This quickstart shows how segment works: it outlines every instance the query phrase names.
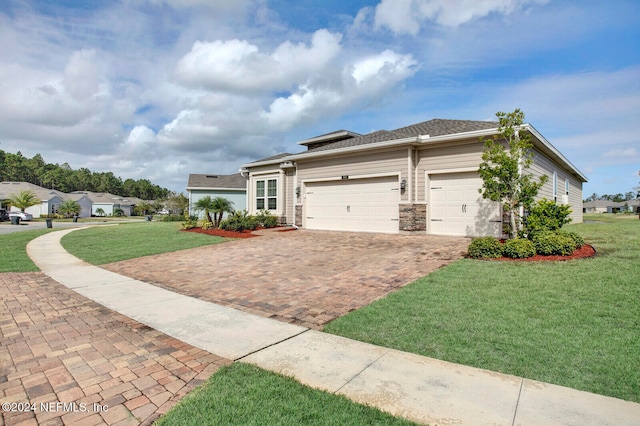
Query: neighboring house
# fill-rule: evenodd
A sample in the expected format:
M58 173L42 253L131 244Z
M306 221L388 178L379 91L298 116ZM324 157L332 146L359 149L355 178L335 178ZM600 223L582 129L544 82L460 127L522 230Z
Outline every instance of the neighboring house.
M189 174L187 189L189 201L189 215L196 215L202 218L204 212L199 212L195 210L194 205L201 199L206 196L210 196L212 199L219 196L227 199L232 202L234 210L243 210L247 208L246 191L247 180L240 173L232 175L198 174Z
M116 210L121 209L125 216L129 216L134 215L134 207L142 201L135 197L125 197L103 192L79 191L75 191L70 194L85 195L92 203L90 216L101 216L97 212L98 209L102 209L104 216L112 216Z
M583 213L606 213L633 212L637 212L640 205L639 200L632 200L620 202L616 202L607 200L596 200L583 203Z
M28 208L24 211L31 214L36 218L50 214L56 214L58 211L58 207L64 200L71 199L76 201L81 207L80 217L89 217L91 214L91 202L86 196L82 195L67 194L56 190L46 188L27 182L0 182L0 199L6 200L13 194L17 194L23 191L33 191L40 201L40 204ZM19 210L15 207L12 207L11 211Z
M297 154L282 154L243 165L242 174L248 177L247 209L252 214L263 208L279 216L282 222L310 229L392 233L417 232L439 235L477 236L482 235L503 236L503 215L499 203L484 200L479 192L483 182L477 174L484 146L479 138L497 135L499 123L494 122L435 119L391 131L379 131L364 135L342 130L301 141L308 150ZM550 178L539 192L538 196L571 205L573 223L582 222L582 184L588 179L538 132L529 124L522 128L532 136L534 159L530 172L537 176L546 175Z

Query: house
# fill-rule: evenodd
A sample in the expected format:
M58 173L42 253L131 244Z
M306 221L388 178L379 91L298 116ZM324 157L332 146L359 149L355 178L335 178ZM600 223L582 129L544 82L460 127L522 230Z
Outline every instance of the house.
M103 192L79 191L70 192L70 195L85 195L91 202L91 209L90 216L112 216L117 214L117 211L121 210L123 216L131 216L135 214L134 207L142 202L139 198L131 197L126 197Z
M26 212L32 214L34 218L58 213L58 208L61 203L68 199L76 201L81 207L80 217L89 217L91 213L91 201L85 196L81 195L79 196L65 193L51 189L49 189L27 182L0 182L0 199L6 200L14 194L18 194L22 191L31 191L40 199L40 204L25 209ZM15 206L10 210L18 210Z
M201 199L207 196L212 198L219 197L225 198L233 203L234 211L247 209L246 192L247 179L239 173L231 175L201 174L189 174L187 189L189 201L189 215L194 215L202 217L204 213L196 210L194 206Z
M479 192L483 182L477 174L484 146L480 139L498 134L498 122L435 119L389 131L384 130L362 135L348 130L340 130L298 142L307 150L296 154L285 153L243 165L241 172L248 178L247 207L252 214L264 208L279 216L282 223L292 224L309 229L393 233L417 232L438 235L458 235L462 236L503 235L503 213L499 204L482 198ZM525 124L521 128L532 136L534 160L530 172L537 176L546 175L550 178L539 192L539 198L545 198L571 205L573 223L582 222L582 184L588 179L531 125Z
M607 200L593 200L595 201L583 202L583 213L608 213L631 212L636 212L640 213L638 210L640 203L638 200L633 200L618 202Z

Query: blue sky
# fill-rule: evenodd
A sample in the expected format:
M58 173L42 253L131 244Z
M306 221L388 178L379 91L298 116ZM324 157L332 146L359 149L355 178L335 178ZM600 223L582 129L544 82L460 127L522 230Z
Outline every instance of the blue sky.
M635 128L640 119L640 1L482 0L380 0L376 1L192 0L52 1L4 0L0 5L0 149L30 157L40 152L45 160L98 171L112 171L123 178L146 178L173 190L184 191L189 173L235 173L241 164L281 152L300 152L297 141L341 128L363 133L383 129L389 130L433 118L492 120L497 112L522 108L529 122L589 178L583 195L628 192L640 182L640 138Z

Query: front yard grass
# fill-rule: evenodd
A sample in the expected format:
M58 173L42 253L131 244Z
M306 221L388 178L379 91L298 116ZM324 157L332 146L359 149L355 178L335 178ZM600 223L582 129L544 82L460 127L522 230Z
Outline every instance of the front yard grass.
M343 397L307 387L290 378L266 371L248 364L235 363L219 370L207 382L190 393L154 424L159 426L170 425L227 425L231 424L246 425L357 425L373 424L380 425L409 425L413 423L403 419L394 417L377 409L358 404Z
M62 238L61 243L68 252L94 265L99 265L146 256L215 244L230 240L224 238L195 233L180 231L181 224L176 222L156 222L131 223L103 226L97 226L72 232Z
M335 320L325 327L325 331L358 340L444 360L525 377L640 403L640 244L640 221L637 216L589 215L584 220L598 222L572 225L565 227L580 234L599 252L594 258L562 262L518 263L462 259L366 307Z
M0 236L0 273L7 272L35 272L40 270L30 259L26 252L26 245L33 239L48 232L52 232L52 229L38 229L40 230L21 231Z

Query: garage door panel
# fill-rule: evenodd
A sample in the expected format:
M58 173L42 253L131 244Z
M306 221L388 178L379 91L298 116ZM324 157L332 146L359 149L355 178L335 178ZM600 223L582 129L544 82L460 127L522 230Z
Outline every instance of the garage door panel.
M476 172L461 173L434 175L430 176L431 181L430 188L430 204L429 208L430 220L430 230L431 234L474 236L492 235L497 237L501 236L502 228L500 208L498 203L483 199L478 189L482 187L482 182Z
M398 233L398 218L399 186L397 177L386 177L384 178L361 179L355 180L308 183L305 202L306 214L306 220L305 227L312 229Z

